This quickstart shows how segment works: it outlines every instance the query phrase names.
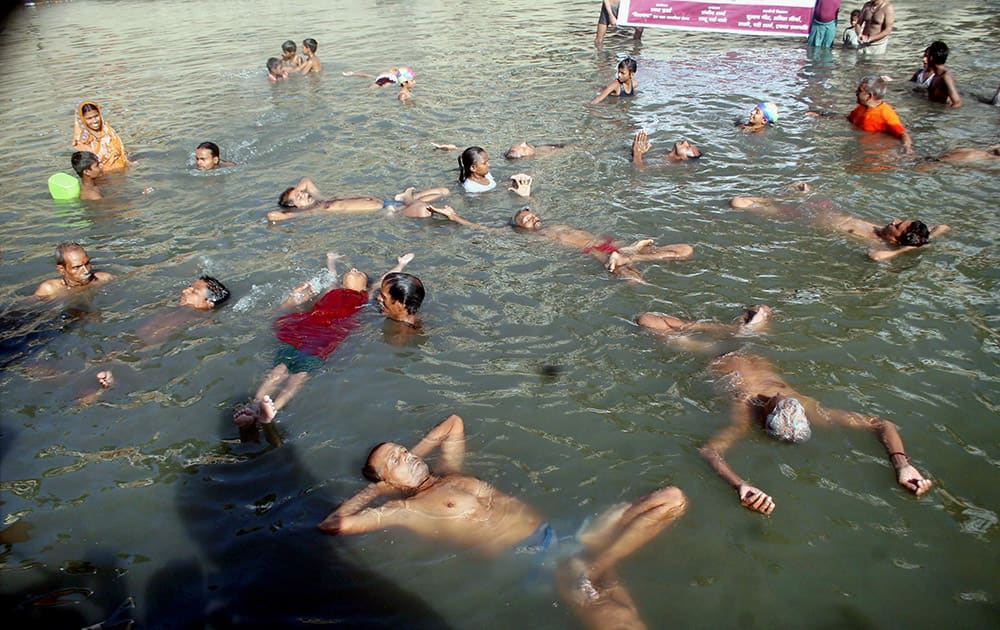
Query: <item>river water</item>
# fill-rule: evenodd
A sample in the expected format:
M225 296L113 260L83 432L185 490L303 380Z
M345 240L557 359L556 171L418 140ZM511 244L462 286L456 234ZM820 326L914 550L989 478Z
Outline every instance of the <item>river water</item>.
M536 506L568 538L590 514L672 483L689 496L688 514L621 566L622 577L651 627L995 627L1000 619L997 252L987 227L997 220L998 168L923 165L923 158L955 147L997 144L1000 111L975 98L994 93L1000 76L1000 2L897 0L898 29L887 55L874 61L840 49L812 55L795 41L649 30L638 46L626 33L610 33L601 52L592 47L598 2L266 2L124 1L40 4L14 11L2 37L5 83L0 121L7 137L0 204L5 339L15 345L0 376L3 528L0 582L5 617L21 627L79 627L108 619L119 606L142 627L275 627L319 623L470 628L566 627L574 621L545 578L515 557L488 562L396 530L337 540L318 533L314 524L364 485L359 471L369 446L385 439L411 444L451 412L466 418L469 472ZM809 443L789 449L756 434L729 451L731 466L774 497L779 508L768 518L747 511L699 457L698 447L728 423L728 403L701 355L678 351L633 325L635 314L652 310L698 320L726 321L756 302L776 309L770 333L736 338L725 347L769 357L792 385L827 405L879 415L897 422L913 463L936 483L919 499L898 488L881 446L869 433L819 428ZM286 445L240 444L229 418L269 369L277 345L269 326L289 289L321 274L328 250L375 275L408 250L427 289L423 334L400 342L372 311L279 417ZM264 218L280 191L307 174L328 194L390 196L406 187L450 186L449 203L469 218L500 228L519 203L503 189L475 197L459 192L455 153L435 152L430 142L486 147L498 182L523 169L535 177L534 207L546 219L603 234L693 244L690 261L645 265L645 286L610 279L591 258L512 231L476 232L439 220L406 220L383 215L326 216L269 227ZM815 199L876 222L912 217L953 227L945 239L886 264L868 262L863 245L808 225L731 212L726 201L736 195L776 195L793 180L811 183ZM68 170L74 108L83 99L97 100L138 163L124 178L107 178L103 203L53 202L44 186L50 173ZM809 109L847 113L859 78L871 72L895 77L887 95L914 137L917 157L902 156L891 138L860 137L843 119L805 117ZM118 278L66 310L31 315L33 287L53 275L52 248L66 239L84 243L96 266ZM172 310L180 289L202 272L221 278L234 293L232 304L148 347L137 336L142 324ZM911 94L906 81L934 37L948 42L965 107L950 112ZM271 85L262 68L285 39L317 38L324 74ZM685 136L705 152L698 163L636 171L629 162L629 138L639 127L648 130L655 154ZM402 64L417 70L415 98L405 105L342 70L379 71ZM639 58L640 93L629 101L587 105L626 53ZM764 134L745 136L733 127L761 99L778 102L782 120ZM213 139L239 167L210 174L193 172L193 148ZM519 141L570 144L561 154L506 164L502 150ZM117 384L89 407L74 403L107 368Z

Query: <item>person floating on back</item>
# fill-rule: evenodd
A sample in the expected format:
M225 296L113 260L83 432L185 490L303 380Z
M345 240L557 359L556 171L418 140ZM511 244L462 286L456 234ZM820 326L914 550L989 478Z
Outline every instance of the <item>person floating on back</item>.
M383 87L390 84L395 84L399 85L401 90L397 98L401 101L409 100L412 96L412 89L415 84L415 73L411 68L404 66L383 72L378 75L374 75L353 71L344 71L342 76L355 76L374 79L373 83L369 85L369 89L375 89Z

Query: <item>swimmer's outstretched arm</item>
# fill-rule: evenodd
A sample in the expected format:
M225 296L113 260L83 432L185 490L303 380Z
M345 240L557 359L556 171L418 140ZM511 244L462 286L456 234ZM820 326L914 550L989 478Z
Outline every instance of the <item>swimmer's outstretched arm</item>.
M590 101L590 104L597 104L601 102L607 98L611 93L617 90L619 86L619 82L616 78L611 81L605 89Z
M341 73L344 76L355 76L365 78L375 78L376 75L353 71L345 71Z
M775 504L772 498L757 488L749 484L732 470L724 458L724 453L736 442L744 438L752 429L751 411L746 401L741 399L733 402L732 415L732 424L715 434L700 450L701 455L721 478L737 491L740 502L746 508L766 515L772 513L775 508Z
M902 246L893 249L875 248L869 250L868 256L871 260L879 262L889 260L903 253L920 249L920 247L912 246ZM951 230L948 225L941 224L931 228L929 235L929 241Z
M402 272L405 268L414 258L414 253L408 253L396 258L397 260L396 265L384 273L377 282L373 283L369 292L369 299L373 298L376 293L380 292L382 283L384 279L388 274Z
M297 306L315 298L318 294L308 281L301 284L294 289L284 301L280 304L279 309L283 310Z
M440 207L440 208L428 205L427 210L435 214L441 215L458 224L476 229L487 231L493 229L468 220L458 215L456 211L452 207L447 205Z
M416 445L409 452L424 459L437 448L441 449L441 459L437 466L438 472L442 474L457 473L461 471L463 465L465 452L465 442L464 423L458 415L451 415L435 427Z
M932 481L925 478L915 467L910 464L909 458L906 454L903 442L895 424L887 420L874 416L867 416L857 413L834 409L826 409L817 416L827 418L831 421L842 426L874 432L886 450L891 464L896 471L898 483L908 491L918 496L928 491L933 485Z

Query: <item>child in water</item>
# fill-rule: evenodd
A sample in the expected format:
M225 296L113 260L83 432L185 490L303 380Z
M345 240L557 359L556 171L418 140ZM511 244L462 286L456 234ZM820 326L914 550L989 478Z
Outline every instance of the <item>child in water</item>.
M407 101L412 95L411 90L415 83L415 73L411 68L404 66L375 75L352 71L348 71L342 72L343 76L355 76L374 79L373 83L369 86L369 89L376 89L392 83L398 84L401 89L400 93L397 98L401 101Z
M747 123L740 124L739 128L744 131L754 133L763 131L769 124L774 124L778 118L778 109L775 103L769 102L762 102L753 108Z
M287 72L283 68L281 60L272 56L266 63L266 68L268 71L268 79L272 82L277 82L288 78Z
M290 72L298 72L304 62L303 58L297 53L297 47L294 41L288 40L282 44L282 56L281 60L283 69Z
M860 10L853 10L850 15L850 26L845 29L843 36L843 46L851 48L860 48L860 43L859 38L862 30L862 26L860 22Z
M629 56L619 62L615 79L598 95L589 103L594 104L599 103L609 96L630 97L634 95L637 84L635 77L637 69L637 64L635 60Z
M302 47L305 55L305 59L298 71L304 75L312 72L317 73L321 72L322 68L319 58L315 55L318 45L315 39L309 38L302 41Z

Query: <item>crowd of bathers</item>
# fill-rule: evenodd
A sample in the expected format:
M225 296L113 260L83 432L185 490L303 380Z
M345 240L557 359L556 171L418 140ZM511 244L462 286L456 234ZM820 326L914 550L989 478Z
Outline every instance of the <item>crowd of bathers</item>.
M507 548L535 550L548 547L554 535L547 521L529 507L480 480L460 474L465 429L460 417L450 416L410 450L390 442L372 449L364 474L373 482L330 514L319 527L327 534L352 534L398 526L494 554ZM700 448L704 459L734 491L741 506L768 516L775 510L775 499L737 474L724 459L727 450L756 427L780 441L799 443L812 437L814 426L833 425L870 432L882 444L900 487L919 496L933 485L911 463L894 423L872 415L827 408L791 387L764 357L719 352L721 338L758 333L770 324L772 310L765 304L746 309L733 323L687 321L661 313L642 313L635 318L639 327L657 334L669 347L706 354L710 369L730 382L735 399L732 422ZM291 311L276 318L272 327L279 344L272 366L249 401L232 416L244 441L258 441L261 430L274 447L283 441L274 420L359 323L359 310L373 303L403 335L419 330L425 290L420 278L403 271L414 255L408 252L374 282L356 268L337 274L337 255L329 255L326 266L341 286L323 293L309 282L297 286L277 309ZM459 215L450 205L433 203L451 193L450 188L406 189L391 197L328 197L307 177L282 192L267 218L271 223L320 215L387 211L413 219L439 217L479 231L511 229L533 234L571 252L580 252L596 260L610 273L629 282L643 282L639 262L685 260L695 253L690 244L655 245L646 239L630 242L564 225L548 225L531 207L532 176L517 172L506 187L521 203L505 228L482 225ZM612 622L640 623L634 603L612 570L620 559L634 552L685 511L686 497L670 486L610 512L582 537L585 550L560 564L559 590L586 622L599 626ZM781 198L737 197L731 207L776 218L804 218L822 228L843 232L870 245L869 256L878 262L921 247L949 229L912 220L872 223L825 207L808 209L809 187L800 184ZM130 164L123 142L94 101L84 101L75 111L72 166L80 177L80 199L102 199L99 183L105 173L126 170ZM856 91L857 105L846 119L865 132L891 134L909 151L913 140L884 98L887 79L875 74L860 80ZM55 262L59 277L43 282L34 293L41 298L57 298L113 280L110 274L93 270L84 247L68 242L57 246ZM936 41L924 51L925 67L912 78L939 102L958 107L962 101L946 67L948 47ZM291 39L266 64L268 81L276 82L322 71L315 38L302 41L303 57ZM472 145L458 153L457 183L467 194L480 195L498 188L485 149ZM225 303L231 292L217 279L204 275L180 292L178 308L192 312L209 312ZM685 140L674 143L670 150L650 160L648 134L640 129L632 139L631 157L636 167L663 166L700 158L701 150ZM611 97L630 98L638 93L640 62L627 56L618 63L615 78L590 101L595 105ZM402 66L376 74L347 71L343 75L372 78L371 89L397 84L401 102L414 99L415 72ZM779 120L779 104L764 102L754 106L742 131L764 133ZM573 150L572 143L531 144L520 141L503 154L510 161ZM195 148L194 167L201 171L232 167L212 141ZM189 321L169 312L150 325L146 338L155 341ZM993 160L1000 156L996 149L958 149L939 157L945 161ZM603 1L596 44L602 45L607 28L616 24L618 2ZM852 15L851 41L865 43L864 25ZM438 449L443 453L436 474L423 460ZM99 373L100 393L114 384L110 371ZM435 151L459 151L453 144L434 144ZM885 0L873 0L874 9L885 11Z

